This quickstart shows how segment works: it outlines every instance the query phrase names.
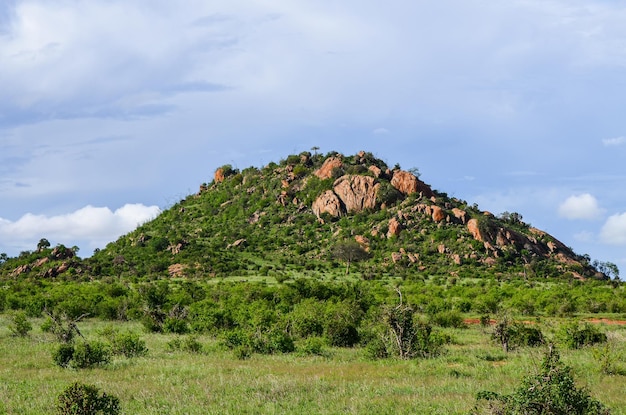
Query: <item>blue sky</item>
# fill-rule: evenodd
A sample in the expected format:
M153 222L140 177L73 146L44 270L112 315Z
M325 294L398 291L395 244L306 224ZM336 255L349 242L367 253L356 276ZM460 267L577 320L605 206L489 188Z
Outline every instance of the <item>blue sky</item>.
M81 248L84 257L208 182L218 166L228 163L240 168L262 165L317 146L324 152L336 150L349 155L366 149L391 164L419 168L423 180L440 190L497 214L505 211L522 213L524 220L548 232L579 253L626 268L626 169L623 162L626 156L626 7L620 2L593 0L437 0L345 1L303 0L207 1L123 0L13 0L0 2L0 251L13 255L34 247L40 238Z

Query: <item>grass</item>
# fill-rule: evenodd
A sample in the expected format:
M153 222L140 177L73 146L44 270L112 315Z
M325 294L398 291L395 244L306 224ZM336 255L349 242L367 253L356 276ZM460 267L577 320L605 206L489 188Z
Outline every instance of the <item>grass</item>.
M248 360L237 360L231 351L225 350L212 338L198 337L204 348L200 354L169 350L167 345L173 335L142 334L150 352L144 357L129 359L116 356L108 367L84 370L61 369L53 364L50 354L55 345L51 336L39 330L40 320L33 321L34 329L27 338L12 337L7 328L7 315L0 318L0 414L51 414L58 395L73 381L94 384L103 391L119 397L125 414L337 414L465 414L474 406L476 392L487 390L508 393L516 387L523 376L532 372L541 362L544 350L524 348L505 354L478 325L463 329L445 329L454 339L454 344L448 345L445 354L437 358L407 361L389 360L372 361L365 359L362 349L331 349L331 357L288 355L254 355ZM580 350L562 350L562 360L573 368L578 384L588 386L593 396L610 407L614 414L626 414L626 376L601 374L592 347ZM620 326L604 326L615 352L625 353L626 329ZM80 324L80 329L88 339L97 338L98 332L109 323L92 320ZM141 328L137 323L114 323L121 328L139 332Z

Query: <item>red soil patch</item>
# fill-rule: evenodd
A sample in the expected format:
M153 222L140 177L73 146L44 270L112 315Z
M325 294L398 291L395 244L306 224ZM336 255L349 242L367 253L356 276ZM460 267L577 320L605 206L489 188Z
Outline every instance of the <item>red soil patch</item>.
M587 322L597 324L620 325L626 325L626 321L624 320L613 320L605 318L593 318L591 319L584 320Z

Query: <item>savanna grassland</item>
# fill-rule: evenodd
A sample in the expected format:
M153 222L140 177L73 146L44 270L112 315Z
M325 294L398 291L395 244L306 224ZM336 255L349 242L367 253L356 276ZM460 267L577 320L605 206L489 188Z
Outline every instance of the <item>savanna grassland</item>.
M200 336L193 339L202 346L196 351L172 348L171 342L187 337L170 334L146 334L137 323L114 323L118 329L140 332L149 352L143 356L130 358L116 356L107 365L86 369L59 368L51 358L55 345L54 337L38 328L44 319L32 320L34 328L27 337L14 337L6 328L9 319L3 315L0 334L0 414L51 414L55 406L57 397L67 385L75 381L90 383L120 398L123 414L276 414L280 413L355 414L467 414L476 403L475 395L482 390L508 393L518 385L522 377L537 370L544 348L521 347L507 353L489 335L494 328L480 325L443 329L452 341L438 357L405 360L395 359L371 360L362 348L324 348L323 356L298 353L263 355L255 354L242 361L212 337ZM620 325L601 326L608 335L608 343L576 350L561 349L562 360L572 368L578 384L587 386L593 396L612 409L613 414L626 414L625 367L621 367L626 332ZM90 320L78 323L85 338L98 338L110 328L110 323ZM617 374L602 373L601 352L608 345L617 366ZM547 333L556 333L563 320L549 319L533 323Z

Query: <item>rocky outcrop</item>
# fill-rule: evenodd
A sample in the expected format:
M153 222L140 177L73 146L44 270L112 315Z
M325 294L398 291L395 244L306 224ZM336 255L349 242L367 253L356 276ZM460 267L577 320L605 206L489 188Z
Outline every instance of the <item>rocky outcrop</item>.
M313 173L318 177L323 180L332 177L332 173L333 169L337 168L341 168L343 165L341 158L336 156L334 156L326 159L321 167Z
M376 197L379 185L373 177L353 175L345 175L335 181L334 186L334 191L344 205L347 212L359 212L365 209L373 209L376 205Z
M473 237L474 239L478 241L483 242L483 237L480 231L478 221L477 219L470 219L467 223L467 227L469 232Z
M414 193L422 193L423 196L430 198L435 196L431 188L423 182L419 180L416 176L409 172L400 170L395 171L391 180L391 185L403 194L408 195Z
M170 277L177 278L184 277L185 275L185 265L177 263L173 264L168 267L168 273Z
M215 172L214 177L214 181L216 184L219 183L223 182L225 177L224 173L224 169L220 167Z
M461 209L457 208L453 208L452 211L452 213L456 219L458 219L462 224L466 224L467 220L467 212Z
M327 213L332 216L337 217L341 216L343 213L342 203L336 194L331 190L327 190L314 201L312 207L313 213L319 218L323 213Z

